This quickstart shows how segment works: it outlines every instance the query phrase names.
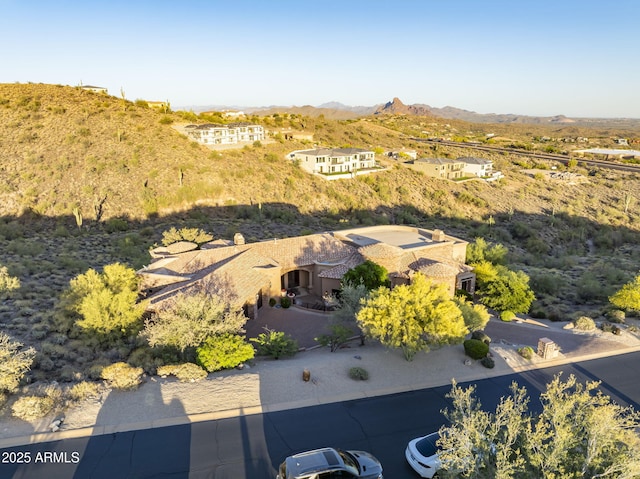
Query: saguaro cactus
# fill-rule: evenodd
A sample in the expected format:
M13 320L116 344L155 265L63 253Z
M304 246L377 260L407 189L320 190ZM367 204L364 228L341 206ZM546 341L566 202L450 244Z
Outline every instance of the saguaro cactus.
M78 229L81 230L83 222L83 219L82 214L79 208L78 207L74 207L73 212Z

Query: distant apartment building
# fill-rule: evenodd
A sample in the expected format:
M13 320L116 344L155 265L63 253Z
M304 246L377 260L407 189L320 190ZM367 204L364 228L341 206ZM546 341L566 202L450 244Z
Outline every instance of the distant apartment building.
M446 179L456 179L461 178L466 175L464 173L465 163L459 160L454 160L443 158L421 158L416 160L405 163L405 165L415 170L423 173L430 177Z
M98 86L88 85L80 85L80 87L84 90L91 91L97 93L104 94L108 94L108 92L107 88Z
M146 101L147 105L152 109L157 110L167 111L170 109L170 105L168 101Z
M230 124L219 124L187 125L185 129L186 134L192 139L200 143L207 145L229 145L247 143L264 140L265 136L264 128L262 126L249 123L232 123Z
M314 174L328 175L344 173L350 173L354 174L363 170L372 169L376 167L375 154L373 151L357 148L319 148L319 149L295 151L288 155L289 158L300 162L300 166L307 171Z

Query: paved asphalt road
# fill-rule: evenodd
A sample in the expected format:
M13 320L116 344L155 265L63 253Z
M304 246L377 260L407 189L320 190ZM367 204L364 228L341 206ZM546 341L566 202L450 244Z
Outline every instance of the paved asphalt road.
M1 450L0 478L56 479L133 478L192 478L274 479L278 463L291 453L327 445L370 451L382 461L386 478L417 478L405 461L403 453L408 440L436 430L444 423L440 412L446 405L449 386L259 415L253 415L185 425L23 446ZM493 409L501 396L508 394L509 386L513 380L526 387L532 397L531 407L535 409L537 395L555 374L563 371L563 378L573 373L582 381L598 379L602 381L601 390L619 403L640 409L640 383L637 379L640 366L640 352L477 381L477 395L485 409ZM28 452L30 464L10 464L20 459L26 460Z

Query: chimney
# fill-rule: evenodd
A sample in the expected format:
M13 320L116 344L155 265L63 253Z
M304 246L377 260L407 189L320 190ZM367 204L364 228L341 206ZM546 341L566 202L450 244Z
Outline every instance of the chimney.
M236 233L233 239L234 245L243 245L245 244L245 240L244 236L240 233Z
M446 239L444 231L439 229L437 229L432 231L432 240L435 242L442 242L446 241Z

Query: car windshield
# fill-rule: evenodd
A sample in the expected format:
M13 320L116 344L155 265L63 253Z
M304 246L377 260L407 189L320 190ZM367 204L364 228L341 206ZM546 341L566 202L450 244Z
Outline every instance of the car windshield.
M359 463L357 462L356 458L346 451L338 449L337 451L343 460L347 469L354 475L358 476L360 473Z
M424 457L429 457L435 455L437 452L437 448L436 443L440 436L437 432L433 434L431 434L416 442L415 446L419 453Z

